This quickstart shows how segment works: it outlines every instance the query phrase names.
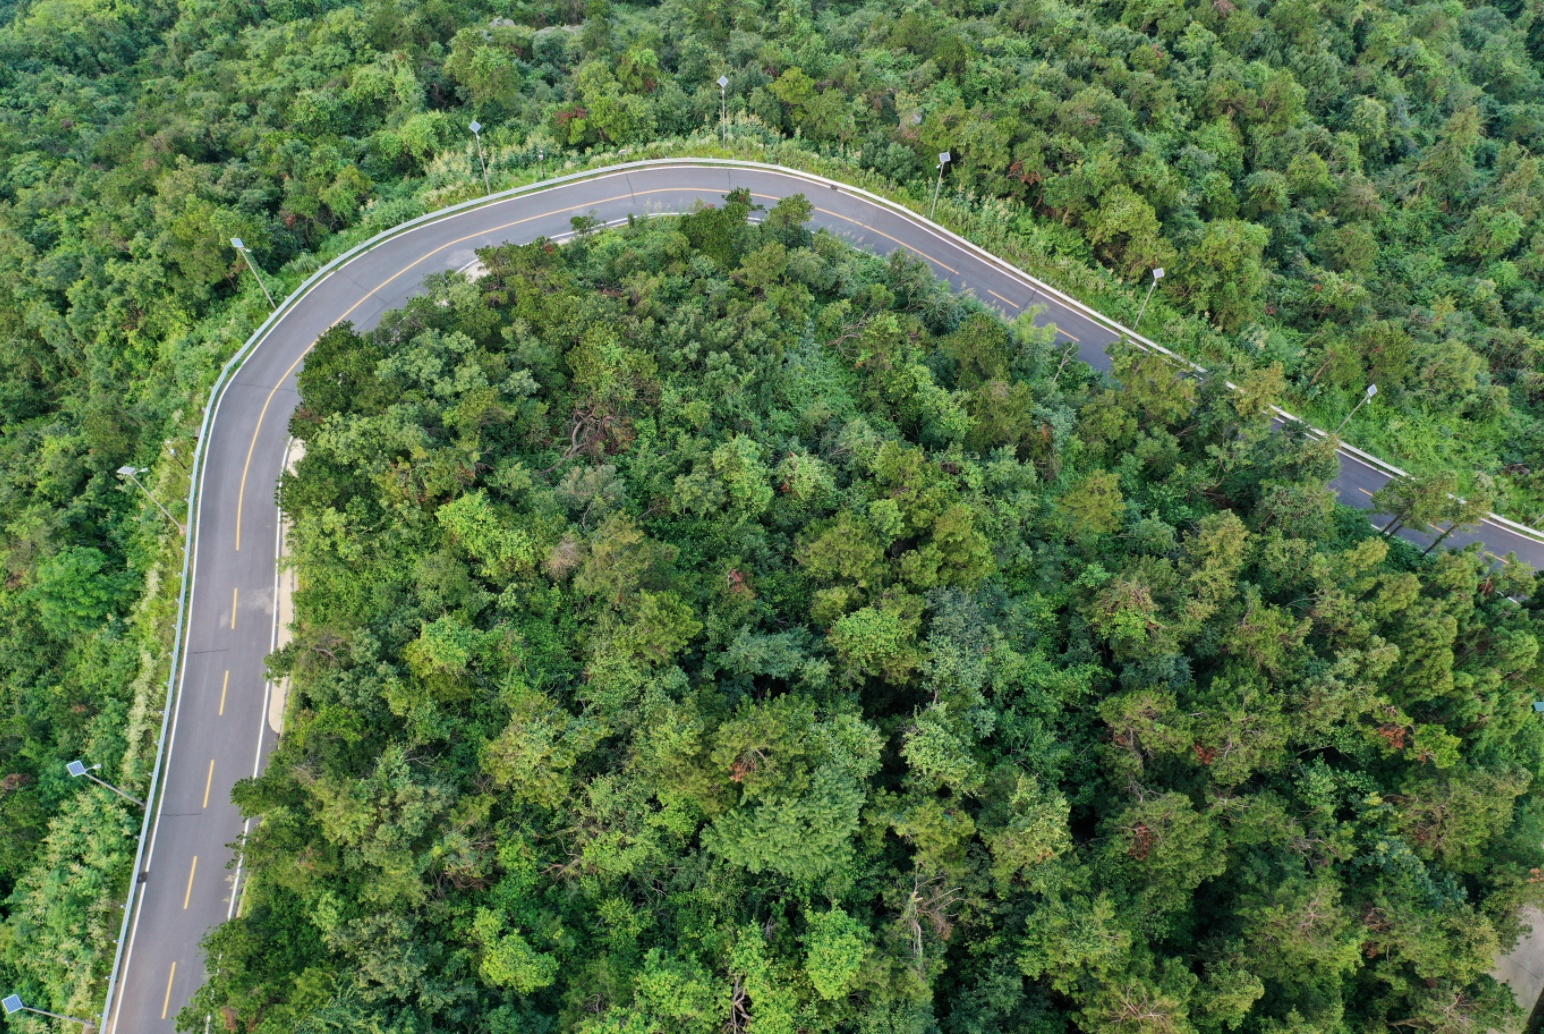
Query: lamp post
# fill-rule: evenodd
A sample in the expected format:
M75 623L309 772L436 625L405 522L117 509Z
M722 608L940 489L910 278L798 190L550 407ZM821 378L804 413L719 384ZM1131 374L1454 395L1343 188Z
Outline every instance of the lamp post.
M717 81L721 91L721 134L724 145L727 145L727 87L729 83L728 77L721 75Z
M100 769L101 765L95 765L88 769L81 760L68 762L66 768L70 776L75 777L83 776L109 789L142 808L145 807L145 803L113 785L91 774L93 770Z
M0 1005L3 1005L4 1013L8 1015L21 1011L26 1011L54 1018L62 1019L78 1023L88 1028L92 1026L93 1021L30 1007L24 1005L19 995L12 994L0 999Z
M1353 408L1353 409L1336 429L1337 437L1343 429L1350 421L1361 406L1372 399L1377 393L1377 388L1376 384L1369 384L1366 389L1364 395Z
M252 273L257 280L272 308L278 308L273 298L262 278L242 239L234 236L231 240L231 245L242 255Z
M930 219L934 218L945 167L951 160L950 151L940 152L938 158L938 176L935 186L935 190L930 211Z
M143 468L136 468L126 465L118 468L117 473L133 482L157 507L169 521L173 523L181 534L186 534L186 529L149 491L138 479L136 475L145 471Z
M539 174L543 179L545 176L545 171L544 167L545 155L544 147L539 147L538 152L539 170Z
M164 440L164 446L181 468L186 472L190 469L182 458L172 440Z
M483 127L478 121L473 120L469 127L473 134L476 142L477 151L485 185L485 194L491 194L487 169L480 142L480 132Z
M1139 310L1139 313L1135 324L1133 330L1138 329L1146 308L1158 281L1164 277L1165 273L1163 268L1159 267L1152 270L1152 279L1149 289Z

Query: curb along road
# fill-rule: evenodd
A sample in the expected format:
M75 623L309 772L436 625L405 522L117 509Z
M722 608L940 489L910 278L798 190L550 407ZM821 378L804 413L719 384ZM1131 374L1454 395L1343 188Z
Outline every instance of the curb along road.
M206 412L189 502L190 530L165 719L135 871L143 878L132 885L103 1018L107 1032L167 1032L206 974L199 943L207 931L233 914L239 900L241 872L230 863L244 824L229 796L236 780L257 773L273 744L263 661L274 641L279 516L273 491L285 459L289 417L296 403L295 374L311 344L331 325L347 319L363 330L418 291L425 274L466 268L481 246L567 236L572 216L593 214L603 221L688 210L696 202L716 203L733 187L746 187L761 205L802 192L816 205L812 223L880 255L901 248L922 259L957 291L968 291L1011 318L1034 305L1046 306L1038 321L1057 325L1059 339L1076 343L1082 359L1103 370L1111 366L1104 349L1122 337L1156 351L1172 354L942 228L877 195L809 174L748 162L666 158L585 172L446 209L387 231L327 264L280 305L221 372ZM1535 568L1544 567L1544 536L1496 517L1448 541L1455 547L1478 541L1495 558L1512 552ZM1341 448L1341 471L1332 484L1342 502L1360 509L1398 469L1354 449Z

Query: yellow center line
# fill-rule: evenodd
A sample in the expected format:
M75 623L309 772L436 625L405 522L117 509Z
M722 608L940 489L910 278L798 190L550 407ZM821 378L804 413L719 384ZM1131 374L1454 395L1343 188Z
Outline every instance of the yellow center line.
M1510 561L1489 551L1485 551L1484 555L1503 564L1510 564Z
M522 224L578 209L593 208L628 197L636 199L639 194L672 193L683 189L671 187L640 191L572 205L526 217L460 237L425 253L372 288L338 318L333 325L347 320L368 297L435 255L466 241L490 235ZM272 387L260 411L244 463L239 487L234 539L234 550L240 550L245 488L257 439L273 397L310 350L309 344ZM942 268L958 276L958 270L915 247L899 239L842 214L818 207L815 211L852 224L890 240ZM1061 329L1062 334L1076 342L1081 340L1075 336ZM756 197L772 197L768 195L752 194Z
M233 587L232 609L230 627L233 631L236 626L238 591L238 587Z
M229 677L229 670L227 669L224 674L222 682L222 687L218 714L222 717L225 706Z
M913 246L901 240L865 224L858 220L816 206L816 211L829 216L846 221L860 227L865 231L877 234L911 251L946 270L957 275L959 271Z
M1022 307L1008 299L994 291L988 289L988 293L999 300L1016 309Z
M1077 337L1058 325L1052 324L1057 330L1061 334L1077 343L1081 343L1081 339Z
M235 532L235 550L240 551L242 509L244 504L244 493L247 476L258 435L270 404L279 388L300 363L312 346L308 345L284 373L270 391L260 411L258 419L245 461L238 493L238 505ZM361 298L354 307L358 306L365 299ZM354 311L352 306L349 312Z
M207 809L212 784L212 780L215 764L214 759L211 759L206 780L206 787L203 799L202 807Z
M1370 497L1374 494L1364 488L1358 487L1358 491L1362 492L1365 496L1366 495Z
M374 293L435 255L466 241L496 233L526 223L577 209L591 208L636 195L631 192L627 195L619 195L591 202L572 205L516 220L470 234L451 241L422 255L378 284L359 299L334 322L334 326L348 319L359 306ZM300 363L312 346L308 345L285 372L270 391L260 412L244 464L239 488L234 543L237 552L240 548L245 486L258 435L270 404L277 391ZM670 192L680 188L659 188L654 190L639 192L644 194Z
M163 1001L163 1007L160 1019L165 1020L168 1015L170 999L176 968L176 962L173 960L169 975L165 995Z
M185 894L185 898L183 908L185 911L189 906L191 895L191 891L194 881L198 860L198 856L193 856Z
M815 206L814 210L826 215L851 223L869 232L876 233L915 253L925 259L957 275L959 271L915 247L876 229L860 221L826 209ZM776 195L761 194L752 192L750 197L778 201L784 199ZM643 193L650 193L658 191L647 191Z

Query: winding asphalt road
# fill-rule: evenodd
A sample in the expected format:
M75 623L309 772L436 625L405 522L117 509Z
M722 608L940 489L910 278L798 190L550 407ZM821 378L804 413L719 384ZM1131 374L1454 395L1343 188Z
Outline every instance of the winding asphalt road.
M319 334L343 319L363 330L418 291L425 274L467 267L479 247L569 234L573 216L593 214L608 222L645 214L685 211L698 202L715 203L732 187L747 187L763 205L802 192L816 205L812 222L882 255L901 247L925 260L943 279L1012 317L1033 304L1047 306L1039 321L1056 325L1061 339L1075 342L1084 361L1108 369L1105 348L1120 336L1114 324L939 228L860 193L786 170L663 161L568 182L460 212L391 237L336 269L290 308L260 341L220 394L205 443L197 502L185 648L164 762L163 790L155 804L137 904L106 1029L127 1034L172 1031L175 1018L207 974L199 943L209 929L231 916L239 900L241 874L230 847L243 832L243 820L229 799L234 782L257 773L273 743L263 662L275 642L279 519L274 489L285 459L288 419L298 400L294 374ZM1544 567L1544 543L1493 521L1451 537L1454 546L1478 539L1496 557L1512 552L1535 568ZM1361 509L1389 476L1373 464L1345 451L1334 487L1344 503Z

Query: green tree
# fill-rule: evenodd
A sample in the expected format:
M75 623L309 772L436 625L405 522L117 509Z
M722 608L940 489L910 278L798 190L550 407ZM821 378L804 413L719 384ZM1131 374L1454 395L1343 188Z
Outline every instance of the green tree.
M1207 315L1212 323L1225 332L1235 331L1245 323L1258 318L1262 307L1261 296L1267 279L1262 260L1270 235L1265 226L1236 220L1223 220L1208 224L1200 240L1181 256L1176 277L1178 289L1189 297L1193 306Z
M843 998L853 986L872 948L870 930L836 905L823 912L806 912L807 931L804 938L806 950L804 966L807 976L821 997L829 1000Z

